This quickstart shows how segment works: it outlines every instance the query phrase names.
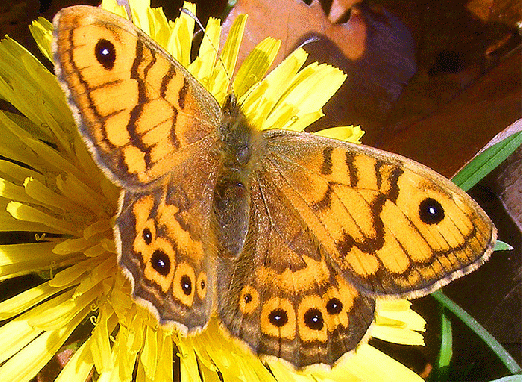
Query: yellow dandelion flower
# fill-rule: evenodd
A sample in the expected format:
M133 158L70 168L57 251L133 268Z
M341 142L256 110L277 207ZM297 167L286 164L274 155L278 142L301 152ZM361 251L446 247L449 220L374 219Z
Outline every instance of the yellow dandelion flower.
M182 381L217 380L218 373L224 380L347 381L421 381L419 376L369 345L361 345L354 354L344 358L331 370L312 368L296 372L281 361L269 360L270 371L257 357L222 330L214 316L205 330L198 335L186 337L176 331L161 327L154 316L132 300L129 282L118 268L112 228L117 209L119 191L94 163L77 131L74 120L55 77L27 51L13 40L6 38L0 42L0 95L20 112L0 111L0 231L37 232L35 242L0 245L0 280L40 271L48 280L0 303L0 381L29 381L65 346L74 350L74 354L58 376L57 381L83 381L94 371L94 378L101 381L171 381L173 377L173 359L179 356L179 368ZM340 70L324 64L314 64L303 67L307 54L299 48L265 78L279 46L279 41L268 38L256 47L238 71L232 87L249 122L260 129L281 128L300 131L322 116L321 108L344 81L345 76ZM147 1L130 1L133 21L186 67L222 104L229 90L230 75L234 70L246 17L237 18L219 58L217 52L220 30L219 22L213 19L209 21L198 58L190 63L190 51L195 21L184 13L173 22L167 20L161 9L151 9ZM375 321L369 334L382 339L407 344L422 344L423 319L411 311L407 300L378 301ZM45 55L51 59L51 24L41 18L31 29ZM348 126L321 132L327 136L358 141L363 134L358 127ZM125 17L127 12L114 1L103 1L104 8ZM185 7L195 14L195 6L186 2Z

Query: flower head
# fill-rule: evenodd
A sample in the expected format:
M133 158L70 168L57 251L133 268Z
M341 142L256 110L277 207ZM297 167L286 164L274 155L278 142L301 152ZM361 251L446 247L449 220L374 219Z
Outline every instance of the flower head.
M36 375L58 351L67 347L74 350L74 354L58 376L58 381L83 381L94 371L99 380L129 381L135 376L136 380L170 381L173 377L173 357L179 356L182 380L198 380L220 373L225 381L239 377L245 380L324 380L342 376L344 380L386 380L386 375L403 375L402 380L421 380L416 375L369 345L361 345L353 355L344 359L330 371L311 369L297 373L279 361L269 361L270 372L256 356L222 331L216 318L212 318L205 331L195 336L184 337L175 331L160 327L155 317L132 300L129 283L118 268L112 228L117 209L119 191L94 163L77 131L71 112L55 77L27 51L7 37L0 44L0 96L14 106L20 113L0 111L0 162L0 231L38 232L32 242L0 245L0 276L2 280L39 271L46 281L0 303L0 318L4 320L0 330L0 380L27 381ZM321 108L346 78L339 69L322 64L303 65L306 59L305 51L299 48L265 78L280 43L270 37L258 45L239 69L232 84L230 79L234 69L246 18L242 16L235 21L220 57L217 50L220 32L219 21L210 18L197 58L191 62L189 56L195 21L185 13L173 22L167 20L161 9L151 9L145 1L131 1L132 20L179 61L222 103L232 88L249 122L260 129L281 128L301 131L322 115ZM371 330L373 336L400 343L421 344L424 321L409 309L409 303L401 300L397 302L378 302L377 319ZM32 32L45 55L50 59L51 24L43 18L32 25ZM324 135L358 140L362 134L357 126L325 130ZM127 13L113 1L103 1L103 7L124 17ZM195 14L195 6L186 2L185 7ZM313 90L322 83L320 95Z

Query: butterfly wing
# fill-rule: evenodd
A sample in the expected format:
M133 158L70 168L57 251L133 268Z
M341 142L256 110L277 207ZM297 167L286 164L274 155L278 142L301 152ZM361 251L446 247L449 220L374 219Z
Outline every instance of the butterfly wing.
M375 295L418 297L476 268L488 258L496 238L496 230L487 216L471 198L448 180L419 164L399 156L374 149L308 134L285 131L269 131L265 133L264 155L253 174L250 190L250 220L246 242L238 258L218 258L218 310L220 318L231 333L247 342L254 351L283 358L298 367L316 363L332 364L344 353L355 348L364 336L373 319Z
M80 131L98 164L114 182L123 188L115 230L119 262L132 284L134 297L152 310L163 323L174 323L189 331L206 326L212 307L215 271L212 259L206 255L209 243L207 234L214 179L218 162L215 154L216 132L223 115L216 100L177 62L160 47L131 23L99 8L76 6L61 10L54 19L54 37L53 44L56 72L76 116Z
M360 294L352 285L348 283L328 260L311 232L281 190L276 186L270 173L259 171L252 181L250 197L250 225L243 250L237 258L218 257L218 283L217 288L218 314L225 327L235 336L241 338L257 353L283 358L299 368L316 363L332 364L343 354L354 349L364 336L373 319L375 300Z
M458 277L470 272L487 260L496 241L496 229L483 211L468 195L442 176L420 164L402 157L360 145L356 145L309 134L278 131L266 132L267 150L264 166L273 176L273 181L308 229L325 250L328 258L350 283L367 294L415 297L426 294Z
M133 296L157 315L162 324L174 323L185 332L203 328L207 323L213 307L215 276L214 256L206 255L213 252L214 248L208 238L208 225L210 221L210 207L215 182L213 172L216 160L208 150L198 156L188 159L180 170L171 174L168 182L148 192L124 192L120 200L120 211L116 220L115 233L118 246L119 263L132 282Z
M215 131L221 120L221 110L217 102L192 76L183 66L173 59L156 43L130 22L101 9L87 6L74 6L61 10L54 19L54 41L53 46L56 72L75 114L81 132L98 164L115 183L127 189L142 190L165 175L200 149L199 145L206 145L206 140L215 140Z

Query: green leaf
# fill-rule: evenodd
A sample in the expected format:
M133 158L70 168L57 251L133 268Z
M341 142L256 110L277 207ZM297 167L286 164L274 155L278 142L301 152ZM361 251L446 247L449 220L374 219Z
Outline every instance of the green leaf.
M496 241L496 242L493 250L496 251L509 250L513 250L513 247L509 244L499 240Z
M448 377L448 372L453 354L453 341L452 326L451 321L448 316L445 312L445 309L442 309L441 322L441 342L440 349L437 361L436 381L447 381Z
M455 175L452 179L452 181L465 191L467 191L493 170L519 147L522 142L522 132L518 132L495 144L484 151L477 156Z
M512 357L492 335L469 314L457 304L439 290L431 294L440 304L449 310L454 314L465 324L479 337L483 340L486 344L497 356L511 373L513 374L522 372L521 368Z

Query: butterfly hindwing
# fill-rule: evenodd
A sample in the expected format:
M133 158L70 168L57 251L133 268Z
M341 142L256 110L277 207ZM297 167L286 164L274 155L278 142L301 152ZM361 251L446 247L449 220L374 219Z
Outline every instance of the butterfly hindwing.
M161 186L145 192L124 191L120 201L120 210L116 222L115 234L118 245L119 263L132 282L134 297L147 306L156 314L162 324L175 324L185 330L191 331L205 327L213 308L215 281L215 265L214 256L208 255L215 251L210 232L211 199L215 182L214 174L217 158L212 155L212 150L205 150L201 153L195 154L180 167L179 171L170 173Z
M234 335L242 339L257 353L283 358L299 368L315 363L333 364L341 355L354 349L364 336L373 319L374 300L361 294L339 274L326 258L312 234L302 223L293 208L273 183L269 173L258 173L251 182L251 205L249 230L244 248L238 258L218 258L217 286L218 314L225 327Z

